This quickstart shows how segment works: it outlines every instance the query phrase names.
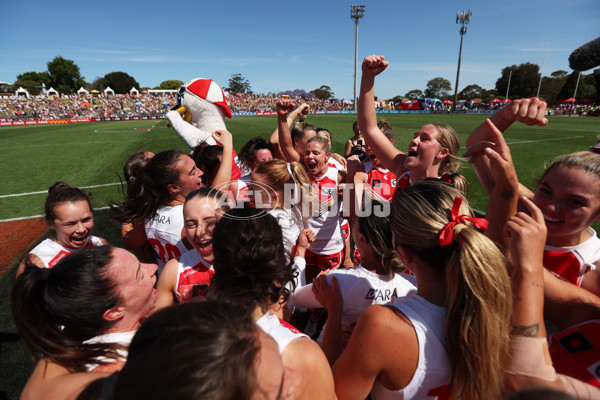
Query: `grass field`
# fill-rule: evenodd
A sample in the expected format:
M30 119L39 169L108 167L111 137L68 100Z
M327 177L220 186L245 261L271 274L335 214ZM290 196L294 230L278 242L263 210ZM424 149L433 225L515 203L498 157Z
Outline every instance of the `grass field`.
M187 150L185 146L165 121L136 121L36 126L0 127L0 169L2 176L0 183L0 220L28 217L42 214L47 189L56 181L65 181L74 186L109 185L90 189L95 208L106 207L106 200L118 200L120 196L118 183L124 161L132 153L140 149L156 152L169 149ZM586 149L597 141L600 130L600 118L552 117L546 127L529 127L516 123L506 134L521 182L530 187L533 180L541 172L543 164L560 154ZM32 369L26 351L15 330L9 310L10 288L14 278L16 264L9 266L9 271L0 281L0 399L17 397ZM483 115L386 114L396 133L396 146L404 151L414 132L425 123L435 121L449 124L455 128L463 144L468 134L485 119ZM236 117L226 122L234 138L234 146L237 150L249 139L255 136L268 137L276 125L276 117ZM309 117L308 121L319 127L327 127L333 134L333 150L342 154L346 140L350 137L355 115L322 115ZM469 164L465 162L461 171L471 183L470 202L475 209L486 210L487 198ZM97 211L95 234L106 238L114 244L120 245L119 227L108 221L108 211Z

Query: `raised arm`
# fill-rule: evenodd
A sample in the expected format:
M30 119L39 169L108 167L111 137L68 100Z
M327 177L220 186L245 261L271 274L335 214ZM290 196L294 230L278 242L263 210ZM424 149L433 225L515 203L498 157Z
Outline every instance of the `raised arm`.
M541 126L546 125L549 121L545 118L546 104L544 101L536 98L516 100L500 110L490 118L493 126L501 133L505 132L512 124L515 120L530 125L537 125ZM488 159L484 158L478 158L472 162L476 173L485 190L490 194L494 186L494 181ZM494 142L495 138L494 134L488 123L485 121L471 133L467 139L466 144L467 150L486 142ZM529 195L530 191L520 184L519 191L520 195Z
M295 161L300 162L302 158L300 153L299 155L294 146L289 127L297 117L308 114L309 109L309 105L304 103L294 110L294 105L292 101L288 99L280 99L277 103L278 129L279 145L286 161L290 162Z
M405 154L399 150L388 140L377 126L377 120L374 102L374 85L375 77L385 70L389 64L386 60L384 56L371 55L364 59L362 65L362 74L360 92L360 96L358 106L358 124L360 131L363 135L367 144L384 166L398 176L405 172L404 166Z
M486 235L495 242L501 245L503 249L507 249L506 236L503 231L507 221L516 214L517 210L519 184L512 160L510 150L506 144L502 134L488 118L485 123L491 134L491 140L476 144L465 153L465 157L470 157L470 163L484 162L490 166L489 173L489 180L493 182L489 191L490 197L486 214L489 224Z
M230 132L226 130L216 130L212 136L216 142L223 147L223 152L221 162L214 179L212 185L214 187L225 193L230 189L232 165L232 155L233 149L232 140L232 136ZM234 193L234 199L236 194Z

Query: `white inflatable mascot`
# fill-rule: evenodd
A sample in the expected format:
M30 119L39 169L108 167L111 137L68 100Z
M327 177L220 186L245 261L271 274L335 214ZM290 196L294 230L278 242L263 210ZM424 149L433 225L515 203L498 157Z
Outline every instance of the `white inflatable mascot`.
M179 89L178 94L181 106L176 110L169 111L166 115L166 119L186 145L192 150L200 143L205 142L210 145L217 145L212 135L213 131L226 129L225 117L231 118L231 112L226 102L225 94L219 85L210 79L197 78L187 82ZM232 172L232 181L240 177L239 161L234 149L234 164Z

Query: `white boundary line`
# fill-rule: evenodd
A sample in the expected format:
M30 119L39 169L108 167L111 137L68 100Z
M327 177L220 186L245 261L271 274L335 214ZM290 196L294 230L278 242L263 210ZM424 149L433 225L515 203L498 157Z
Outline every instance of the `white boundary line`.
M49 191L44 191L32 192L16 194L0 195L0 198L17 197L31 195L47 193ZM122 183L118 182L117 183L113 183L96 185L81 187L79 188L84 189L103 187L110 186L119 185Z
M554 141L571 139L576 138L583 138L586 136L568 136L570 137L553 138L549 139L531 140L523 141L511 142L507 142L508 145L515 144L530 143L537 142L541 142Z
M20 217L8 219L0 220L0 223L4 222L8 222L15 221L31 219L36 218L44 217L44 215L33 215L35 216ZM94 208L94 211L105 210L111 208L107 206L106 207L96 208Z

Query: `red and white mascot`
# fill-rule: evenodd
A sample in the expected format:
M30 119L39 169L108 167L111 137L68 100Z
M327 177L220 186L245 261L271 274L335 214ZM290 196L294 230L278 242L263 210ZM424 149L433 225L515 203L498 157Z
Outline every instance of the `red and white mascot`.
M225 94L219 85L210 79L197 78L187 82L179 89L178 94L180 101L180 107L167 113L166 118L179 136L192 151L200 143L205 142L210 145L217 145L212 135L213 131L226 129L225 117L231 118L231 112L227 104ZM232 171L232 180L238 179L241 173L238 158L234 150L234 161Z

